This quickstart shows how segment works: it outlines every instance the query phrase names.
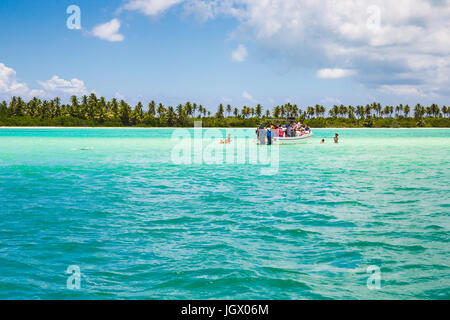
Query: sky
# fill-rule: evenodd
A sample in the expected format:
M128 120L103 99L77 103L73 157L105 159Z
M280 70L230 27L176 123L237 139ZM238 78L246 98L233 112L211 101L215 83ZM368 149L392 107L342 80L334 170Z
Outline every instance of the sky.
M410 104L429 104L450 105L450 0L166 0L0 0L0 101L15 95L28 99L34 96L46 99L58 96L67 101L71 95L95 94L109 98L123 99L132 104L154 100L170 106L190 101L198 103L214 111L219 103L237 106L262 104L266 108L290 102L302 107L319 104L329 107L335 104L362 105L376 101L383 105Z

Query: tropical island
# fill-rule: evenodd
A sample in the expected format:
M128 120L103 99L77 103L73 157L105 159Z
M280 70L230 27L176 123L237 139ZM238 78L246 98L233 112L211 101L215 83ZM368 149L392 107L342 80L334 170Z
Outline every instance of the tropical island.
M175 107L163 105L154 101L149 102L146 107L140 102L133 106L122 100L113 99L109 101L92 93L88 96L84 95L80 98L72 96L69 104L63 104L61 99L42 100L36 97L26 101L20 97L12 97L8 102L3 100L0 104L0 126L35 126L90 127L192 127L195 120L202 120L204 127L254 127L262 123L268 123L290 118L298 120L316 128L324 128L328 127L339 128L396 128L427 127L450 127L450 107L445 106L439 107L436 103L426 107L418 103L413 107L401 104L396 106L384 106L375 102L370 104L354 106L335 105L328 110L322 105L302 107L289 103L282 105L276 106L271 110L265 109L259 104L253 107L244 106L240 108L220 104L214 114L200 104L186 102Z

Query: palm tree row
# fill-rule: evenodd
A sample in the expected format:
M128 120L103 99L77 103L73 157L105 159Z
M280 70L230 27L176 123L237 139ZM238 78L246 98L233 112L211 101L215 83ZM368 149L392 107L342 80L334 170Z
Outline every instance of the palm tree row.
M211 112L201 105L189 102L173 107L151 101L146 107L140 102L133 108L123 100L113 99L109 102L103 97L98 98L93 92L90 96L82 96L80 100L76 96L72 96L69 104L62 104L60 99L44 100L34 98L26 102L21 97L12 97L8 103L4 101L0 103L0 117L27 117L43 119L51 119L61 117L84 120L90 120L100 124L112 121L124 125L155 124L167 126L186 125L191 118L209 118L222 119L226 118L249 119L274 118L278 119L297 118L306 119L325 118L327 114L329 118L365 119L388 118L409 118L411 114L416 119L421 119L426 116L437 118L449 117L450 107L443 106L441 109L436 103L429 106L415 105L412 111L410 105L386 106L382 107L379 103L374 103L363 106L355 106L335 105L328 110L322 105L309 106L302 110L297 105L288 103L284 105L275 106L272 111L266 110L259 104L254 107L244 106L240 109L220 104L212 118Z

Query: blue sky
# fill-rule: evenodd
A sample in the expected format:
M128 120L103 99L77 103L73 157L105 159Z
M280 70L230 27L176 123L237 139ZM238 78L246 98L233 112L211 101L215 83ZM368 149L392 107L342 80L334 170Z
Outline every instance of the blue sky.
M414 103L430 103L449 104L450 40L449 32L450 2L446 0L436 1L410 0L406 2L341 0L337 6L333 0L313 1L285 0L111 0L86 1L82 0L1 0L0 8L0 99L6 99L13 95L50 97L60 96L66 99L72 94L95 93L109 98L122 97L132 103L153 100L173 105L187 101L201 103L213 111L220 102L236 106L261 104L268 108L287 102L297 103L302 107L318 103L328 106L341 103L356 105L378 101L383 104ZM69 30L65 24L70 15L65 12L69 5L77 5L81 11L81 30Z

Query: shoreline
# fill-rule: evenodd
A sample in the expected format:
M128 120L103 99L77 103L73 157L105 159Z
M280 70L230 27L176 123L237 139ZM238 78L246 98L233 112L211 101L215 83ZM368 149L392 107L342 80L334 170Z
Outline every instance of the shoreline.
M194 127L81 127L59 126L0 126L0 129L130 129L134 130L143 129L147 130L164 129L194 129ZM382 130L391 129L396 130L419 129L429 130L432 129L450 129L450 127L402 127L396 128L384 127L374 128L360 127L362 128L354 127L330 127L314 128L311 129L318 130L329 129L338 130L342 129L349 130L377 130L384 129ZM203 129L256 129L253 127L200 127Z

